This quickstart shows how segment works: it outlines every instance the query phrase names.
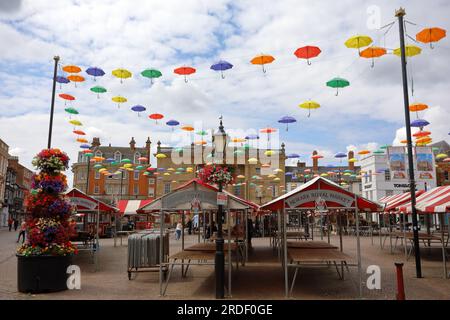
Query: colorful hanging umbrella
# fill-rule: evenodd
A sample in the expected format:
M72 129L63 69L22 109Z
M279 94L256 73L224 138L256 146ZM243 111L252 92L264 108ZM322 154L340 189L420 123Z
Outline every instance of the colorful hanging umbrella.
M66 94L62 93L64 94L59 94L59 97L67 101L65 101L65 106L66 104L66 102L69 101L74 101L75 99L75 97L69 94Z
M147 69L141 72L141 74L142 76L150 79L151 86L153 83L153 79L158 78L162 76L162 74L159 70L153 69Z
M427 144L432 142L432 139L429 137L423 137L418 139L417 138L416 143L421 144Z
M334 157L337 158L346 158L347 156L346 154L342 152L337 152L339 153L336 153Z
M360 155L365 155L370 153L370 151L368 150L362 150L357 153Z
M372 63L371 66L373 69L374 65L374 58L377 58L382 56L386 54L387 53L386 49L381 47L380 47L373 46L369 47L360 52L360 56L364 58L371 59L372 59Z
M324 157L321 155L314 155L310 158L315 159L320 159ZM305 171L306 173L306 170Z
M207 142L203 140L198 140L200 141L195 141L194 144L197 145L206 145L207 143Z
M84 138L77 138L76 141L80 143L88 143L88 140Z
M294 123L298 121L294 118L290 116L285 116L278 120L279 124L280 123L286 124L286 131L288 131L288 124L290 123Z
M299 105L299 107L304 109L308 109L308 117L310 117L310 113L311 109L315 109L320 108L320 104L314 101L308 100L310 101L306 101Z
M298 158L300 157L300 155L295 153L290 153L292 154L288 154L286 157L287 159Z
M131 160L127 158L125 158L121 160L121 163L131 163Z
M158 123L157 121L164 118L165 117L161 114L155 113L154 114L150 114L149 117L150 119L155 120L156 124Z
M409 110L412 112L416 112L421 111L428 109L428 105L421 103L414 103L409 106Z
M422 128L430 124L429 122L423 119L415 119L417 120L413 120L410 125L412 126L410 127L419 127L421 131L422 129Z
M430 48L433 49L433 42L437 42L443 38L446 37L446 30L436 27L432 28L426 28L422 30L418 33L416 35L416 40L423 43L428 43L430 44Z
M412 57L420 54L422 50L420 47L413 45L406 45L405 48L405 53L407 57ZM392 52L396 55L400 57L401 55L401 48L397 48Z
M62 70L68 73L77 73L81 72L81 68L75 65L67 65L62 68Z
M95 87L90 88L90 91L97 93L97 98L101 97L99 95L100 93L104 93L108 91L103 87L99 86L95 86Z
M250 61L252 64L257 65L261 65L262 67L263 73L266 73L265 66L265 64L269 64L273 62L275 59L273 56L269 55L265 55L261 54L263 55L256 56Z
M186 66L182 66L184 67L181 67L174 69L174 73L179 75L183 75L185 83L189 82L188 81L186 76L189 75L190 75L196 72L196 69L192 67Z
M184 131L190 132L195 130L194 129L192 126L189 125L185 125L180 128Z
M270 134L278 131L277 130L276 128L272 128L268 127L266 128L260 129L260 132L263 133Z
M373 41L369 36L362 35L358 35L350 38L345 42L346 47L351 48L358 49L359 55L360 53L360 48L365 47L370 45Z
M305 46L297 49L294 53L295 56L297 56L297 58L306 59L308 65L311 65L311 62L308 60L310 59L318 56L321 52L320 48L319 48L315 46Z
M81 76L77 75L70 75L66 78L69 80L70 80L70 81L75 83L75 87L77 86L76 83L80 82L84 82L85 80L85 78Z
M259 139L259 136L255 134L249 134L251 135L247 135L245 138L245 139L250 140L254 140Z
M78 135L85 135L87 134L83 131L79 130L75 130L72 132Z
M131 110L138 113L139 118L140 116L140 112L142 112L146 110L147 109L143 106L141 105L138 105L131 107Z
M180 123L176 120L172 120L174 119L167 121L166 124L167 125L171 127L172 131L174 130L174 127L179 125Z
M272 150L268 150L263 153L267 156L271 156L275 154L276 154L276 152Z
M211 65L210 69L214 70L215 71L220 71L222 79L224 79L223 71L227 70L232 68L233 66L232 64L226 61L222 60L221 60L216 63L212 65Z
M133 74L129 71L128 70L119 68L112 71L112 75L120 79L120 82L123 83L123 79L126 79L131 77L132 75Z
M159 153L159 154L156 155L156 158L161 159L166 158L168 157L164 154Z
M380 149L386 150L387 149L391 146L386 144L381 146L380 145Z
M112 101L117 102L118 106L119 109L120 107L120 103L124 103L128 101L127 100L125 97L120 96L116 96L112 98Z
M90 147L91 146L87 144L84 144L80 145L80 148L85 149L89 149ZM92 153L88 151L92 151L90 150L84 150L87 151L83 153L86 155L89 153Z
M86 71L87 74L90 75L94 77L94 81L96 81L96 77L100 77L105 75L105 73L101 68L95 67L89 67Z
M75 126L82 126L82 123L80 121L76 120L70 120L69 123L73 124Z
M338 89L346 87L350 85L350 82L347 80L342 78L336 77L327 82L326 85L329 87L336 88L336 96L338 96Z
M67 113L72 114L79 114L79 113L75 108L69 107L64 109Z
M258 162L257 158L249 158L248 161L249 164L257 164Z
M60 83L60 88L62 88L61 84L66 84L70 82L70 80L63 76L56 76L55 81L56 79L56 82Z
M447 154L443 153L439 153L441 154L437 154L435 158L438 160L444 159L447 158Z
M383 150L377 150L373 151L373 154L383 154L386 152Z
M356 158L352 158L348 160L348 162L353 163L357 162L358 160Z
M418 138L425 137L431 135L431 132L427 131L419 131L415 133L411 136Z

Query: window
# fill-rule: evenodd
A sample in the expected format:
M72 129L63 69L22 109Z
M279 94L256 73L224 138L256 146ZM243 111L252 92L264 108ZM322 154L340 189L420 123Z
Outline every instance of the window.
M95 185L94 190L94 194L99 194L100 193L100 189L98 185Z
M141 172L137 171L134 171L134 180L139 180L139 173Z
M95 156L98 157L102 157L102 152L98 150L98 151L95 152Z
M148 184L151 185L155 184L155 179L153 178L148 178Z
M390 181L391 176L390 171L391 170L387 169L385 171L385 181Z
M98 179L96 180L100 179L100 172L97 170L95 170L95 179Z
M106 188L106 194L110 195L113 194L113 186L111 185L107 185Z
M449 180L449 171L444 171L444 180Z
M122 156L120 152L118 151L117 150L114 154L114 158L116 162L120 162L122 160Z
M256 175L260 175L261 173L261 168L255 168L256 174Z
M140 163L140 161L138 160L141 156L142 155L138 152L137 151L134 155L134 163Z
M133 193L134 195L138 195L139 193L139 186L138 184L134 184Z
M155 195L154 191L156 190L152 187L149 187L148 190L148 196L150 197L154 197Z
M241 194L241 186L234 186L234 193L236 196L240 196Z
M170 183L165 183L164 186L164 194L170 193L171 189L171 183L169 182Z

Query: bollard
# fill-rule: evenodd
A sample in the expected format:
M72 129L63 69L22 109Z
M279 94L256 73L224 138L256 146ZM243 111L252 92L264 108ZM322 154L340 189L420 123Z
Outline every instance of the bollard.
M403 273L402 266L403 268L403 263L395 263L396 268L397 282L397 300L405 300L405 294L403 277Z

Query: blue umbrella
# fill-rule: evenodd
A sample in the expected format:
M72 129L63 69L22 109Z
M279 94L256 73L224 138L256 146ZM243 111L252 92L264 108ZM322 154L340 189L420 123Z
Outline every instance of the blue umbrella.
M142 112L146 110L147 109L143 106L141 105L138 105L131 107L131 110L136 111L134 112L138 112L138 116L140 116L140 112Z
M167 121L166 124L167 125L172 127L172 131L174 130L174 126L178 126L180 123L176 120L172 120L174 119Z
M291 172L287 172L286 171L285 176L293 176L293 173Z
M342 152L339 152L333 157L338 158L344 158L348 156L346 154Z
M244 138L247 140L252 140L259 139L259 136L255 134L251 134L247 136Z
M288 131L288 124L290 123L294 123L298 121L294 118L290 116L285 116L283 117L277 122L286 124L286 131Z
M423 119L417 119L411 122L411 127L419 127L422 131L422 128L430 124L429 122Z
M108 158L107 157L106 162L113 162L116 160L113 158Z
M86 70L86 73L94 77L94 81L96 81L96 77L101 76L102 76L106 73L100 68L95 67L91 67Z
M301 156L299 154L293 153L291 154L289 154L286 156L288 159L293 158L298 158Z
M232 64L226 61L222 60L221 60L216 63L212 65L211 65L210 69L214 70L215 71L220 71L222 79L224 79L223 71L227 70L232 68L233 66Z
M61 83L62 84L66 84L70 82L70 80L63 76L56 76L56 82L60 83L60 90L62 87Z
M79 148L85 149L89 149L91 146L87 144L83 144L79 146L81 147Z

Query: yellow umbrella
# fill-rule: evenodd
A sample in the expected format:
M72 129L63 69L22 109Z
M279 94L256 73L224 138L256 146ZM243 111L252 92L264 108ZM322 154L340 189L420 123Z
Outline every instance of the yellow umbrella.
M359 49L358 50L359 54L360 52L360 48L365 47L370 45L373 41L369 36L363 35L357 35L348 39L345 43L345 45L349 48Z
M172 172L176 170L173 168L168 168L167 171L171 171Z
M282 173L283 171L283 170L278 168L273 170L275 171L273 172L278 173Z
M259 161L255 158L249 158L248 161L249 164L257 164L258 162Z
M412 57L420 54L422 50L420 47L413 45L406 45L405 48L405 53L407 57ZM400 57L401 55L401 50L399 47L392 52L396 55Z
M170 173L167 172L162 175L166 176L170 176Z
M161 159L166 158L168 157L164 154L159 153L159 154L156 155L156 158Z
M243 175L238 175L237 178L240 179L245 179L245 176Z
M269 156L274 155L276 152L272 150L268 150L263 153L267 156Z
M132 168L134 166L132 164L128 163L127 163L122 166L127 169L129 168Z
M71 120L68 122L76 126L82 126L82 123L80 121L76 120Z
M100 173L107 170L106 168L102 168L97 171L100 172Z
M118 106L119 109L120 107L120 103L124 103L128 101L127 100L125 97L120 96L116 96L112 98L112 101L117 102Z
M267 64L272 63L275 59L273 56L269 55L262 55L264 54L256 56L251 60L251 63L257 65L261 65L264 73L266 73L266 71L264 65Z
M437 155L436 154L436 159L441 160L439 159L443 159L447 157L447 154L441 153Z
M281 179L277 177L272 180L274 181L280 181Z
M300 104L299 107L304 109L308 109L309 113L308 112L308 117L310 117L310 110L312 109L316 109L320 108L320 104L314 101L309 100Z
M118 78L120 78L120 81L122 84L122 80L128 78L130 78L132 75L133 74L129 71L125 69L116 69L112 71L112 75Z
M358 160L356 158L352 158L348 160L348 162L353 163L357 162Z
M268 175L268 178L276 178L276 175L272 174Z

